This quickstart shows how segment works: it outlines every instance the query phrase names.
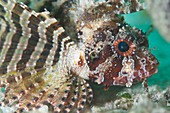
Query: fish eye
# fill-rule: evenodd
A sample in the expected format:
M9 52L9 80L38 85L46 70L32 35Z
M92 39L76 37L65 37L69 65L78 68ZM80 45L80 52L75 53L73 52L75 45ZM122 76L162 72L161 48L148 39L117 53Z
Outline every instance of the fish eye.
M119 51L124 52L128 51L129 50L129 46L126 42L122 41L124 42L119 42L118 47Z
M128 39L119 39L117 40L113 43L114 47L113 51L116 51L119 55L124 56L128 56L132 54L133 52L134 50L135 52L136 45L131 41L126 40Z

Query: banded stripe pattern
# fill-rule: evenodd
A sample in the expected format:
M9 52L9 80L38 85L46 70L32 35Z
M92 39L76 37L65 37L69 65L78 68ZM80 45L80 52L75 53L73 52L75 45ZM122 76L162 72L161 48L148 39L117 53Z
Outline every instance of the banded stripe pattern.
M58 23L56 19L52 18L50 18L40 13L37 13L30 9L26 6L18 3L14 4L14 1L9 1L5 3L5 1L1 1L1 6L0 6L3 13L0 15L4 17L2 18L1 19L1 27L4 31L5 32L1 32L1 43L0 47L1 51L0 58L1 58L0 65L0 74L4 74L8 72L19 70L23 70L30 67L33 68L38 69L49 66L55 65L59 59L59 54L62 49L62 43L63 39L67 37L71 40L67 35L64 30Z
M72 77L76 75L69 74L67 75L58 75L55 73L51 73L49 74L48 70L56 66L58 62L62 60L64 51L70 47L68 46L74 45L74 43L71 39L66 33L63 27L59 25L58 21L54 18L50 18L46 12L37 13L22 3L18 3L14 0L0 0L0 88L6 89L4 100L0 101L0 105L4 105L11 106L12 104L17 106L16 112L20 113L20 112L33 110L45 105L49 106L49 110L52 107L51 111L56 113L61 112L68 112L75 111L80 112L84 108L84 104L91 102L92 96L92 90L88 83L84 80L77 77ZM52 69L56 71L56 68Z

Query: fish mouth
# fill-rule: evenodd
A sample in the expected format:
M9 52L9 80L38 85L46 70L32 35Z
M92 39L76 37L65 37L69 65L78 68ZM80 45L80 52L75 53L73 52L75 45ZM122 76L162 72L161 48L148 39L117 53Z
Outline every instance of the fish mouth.
M144 80L147 78L148 78L152 76L158 72L158 69L159 63L156 57L148 51L147 50L147 54L145 54L146 58L145 56L146 62L146 63L144 67L142 67L142 63L140 64L142 68L138 69L135 69L138 71L134 72L134 74L135 78L133 79L134 83L143 81Z
M105 76L104 78L105 78L102 84L107 87L115 85L124 86L129 87L133 85L131 84L135 84L143 81L150 77L158 72L158 67L159 63L157 59L156 59L153 55L152 60L146 57L146 62L148 63L145 63L146 65L142 67L142 65L137 64L140 62L136 63L135 62L134 68L132 68L129 72L129 69L127 69L127 71L125 66L125 71L121 72L123 68L123 66L120 71L120 72L117 73L117 76L116 76L112 73L110 73L110 78L109 78ZM133 66L129 66L132 67L133 67Z
M140 82L152 76L158 72L158 68L152 68L152 69L147 72L149 73L144 73L144 72L140 74L142 75L136 75L136 79L135 77L133 81L135 82L133 83L137 83Z
M157 73L158 71L158 69L156 68L151 69L146 75L146 73L142 73L139 75L134 75L136 74L124 76L118 77L113 78L113 84L112 85L120 86L123 86L130 87L134 84L136 84L143 81L152 76L152 75ZM108 87L111 86L110 84L109 84L105 82L103 82L103 85Z
M133 75L122 76L120 77L116 77L113 82L113 85L118 85L123 86L130 87L133 85L131 84L136 84L143 81L152 76L158 72L158 67L157 69L158 64L156 65L154 65L153 68L152 67L149 71L143 72L145 71L141 72L139 70L133 73Z

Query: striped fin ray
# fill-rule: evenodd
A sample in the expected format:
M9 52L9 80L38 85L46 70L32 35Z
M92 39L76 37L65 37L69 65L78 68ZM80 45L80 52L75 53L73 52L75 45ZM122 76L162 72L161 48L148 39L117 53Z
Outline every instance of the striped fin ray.
M54 106L54 112L57 113L61 112L62 113L62 112L66 113L73 112L79 112L86 106L90 103L91 103L92 97L93 97L92 90L88 83L84 80L80 78L73 78L69 80L68 79L68 83L66 87L62 89L63 88L60 88L58 93L63 93L63 97L62 95L59 99L60 100L52 99L53 100L48 102L53 106ZM56 96L59 96L57 93ZM61 100L60 102L58 101ZM55 99L55 96L54 97Z
M56 66L52 66L59 62L57 61L62 61L63 54L66 48L75 43L71 39L66 33L63 27L59 25L56 19L50 18L47 14L43 13L37 13L29 8L23 4L17 3L13 0L0 0L0 73L1 77L0 82L0 88L6 88L5 97L2 103L8 106L17 106L17 112L25 111L29 111L40 107L44 105L49 106L53 112L80 112L84 108L85 104L90 102L92 97L92 91L88 83L80 78L74 78L73 75L61 75L57 74L49 69L53 69L56 71Z
M27 77L30 73L28 72L20 73L20 76L17 72L18 77L17 76L12 76L8 76L6 82L8 85L6 88L6 94L5 98L1 104L3 105L4 104L10 106L14 105L18 106L16 110L19 113L25 111L29 111L34 110L43 106L43 105L47 105L48 106L50 111L56 113L62 112L66 113L71 112L79 112L87 105L91 102L93 96L91 87L89 85L86 81L80 78L70 78L64 77L65 79L58 75L55 75L58 77L54 77L50 78L49 75L44 74L43 71L45 70L42 70L38 72L33 76L29 78ZM16 81L16 77L17 77L19 81Z
M33 95L34 94L38 91L44 88L43 85L45 82L45 80L41 77L44 75L45 69L41 69L43 70L37 70L39 71L34 70L26 72L27 71L19 72L13 72L3 75L0 80L0 88L4 88L5 90L5 97L3 101L1 101L1 105L5 105L10 106L16 105L17 104L22 102L20 102L24 96L25 98L27 94L30 93ZM39 91L38 95L40 93Z
M53 109L53 111L51 112L58 113L64 113L75 112L79 112L86 106L91 102L93 96L92 95L92 90L88 83L84 80L80 78L71 78L66 81L66 82L61 85L63 86L57 87L56 87L55 83L54 85L47 93L43 98L40 103L43 103L49 106L50 108L50 105ZM54 89L57 89L57 91L56 93Z
M5 0L0 0L0 16L0 35L1 33L0 40L0 73L3 74L13 71L19 71L23 70L27 68L33 68L38 69L54 65L58 62L60 54L60 52L62 49L62 43L63 39L71 40L67 35L64 30L58 23L56 19L48 17L48 15L44 13L37 13L29 8L23 4L17 3L13 0L3 1Z

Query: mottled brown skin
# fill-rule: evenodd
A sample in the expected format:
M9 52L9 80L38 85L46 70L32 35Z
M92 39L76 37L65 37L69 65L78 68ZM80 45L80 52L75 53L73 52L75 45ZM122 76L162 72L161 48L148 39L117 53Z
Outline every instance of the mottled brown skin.
M108 26L104 28L96 30L92 40L86 44L87 48L86 53L90 53L91 54L86 54L89 67L90 67L90 77L93 81L98 81L98 85L99 84L102 84L107 87L114 85L124 85L128 86L127 82L128 83L132 84L133 83L139 82L144 80L152 75L157 72L158 61L156 59L149 51L148 48L148 41L145 34L140 30L131 28L130 26L123 22L120 26L112 27L114 26ZM127 72L123 72L123 75L119 75L123 67L123 59L125 58L133 60L133 64L132 61L126 61L126 64L130 66L130 65L134 66L134 68ZM125 52L120 51L117 45L124 41L129 47ZM103 63L104 63L105 69L99 67ZM112 64L107 64L107 60L109 59L111 58L110 63ZM98 79L102 79L100 75L102 72L102 76L104 80L101 80L99 82ZM130 77L131 81L129 83L128 78L129 80L128 76L133 76L134 77ZM97 45L103 41L102 45L98 46ZM128 72L133 74L129 75ZM122 34L120 30L124 32ZM101 69L96 69L96 68L100 68ZM94 51L97 50L98 48L98 51ZM144 67L141 66L143 65Z

